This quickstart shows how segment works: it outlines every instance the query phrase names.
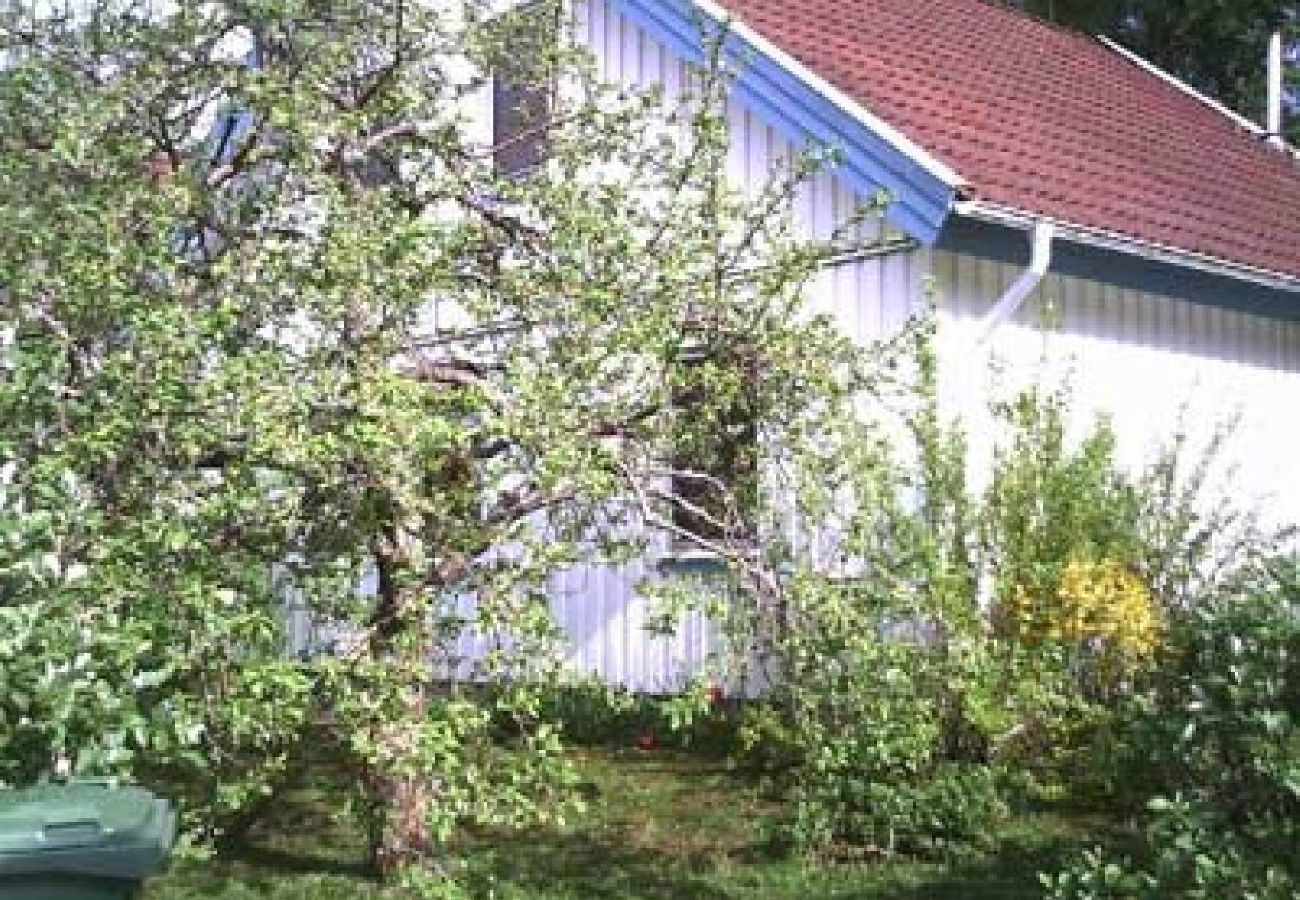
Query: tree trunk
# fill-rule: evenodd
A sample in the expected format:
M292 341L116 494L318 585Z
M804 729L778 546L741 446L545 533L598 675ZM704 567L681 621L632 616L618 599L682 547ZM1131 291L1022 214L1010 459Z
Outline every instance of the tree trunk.
M433 850L433 842L428 823L428 812L432 797L432 780L420 772L403 771L403 766L394 771L374 773L372 789L378 803L379 821L372 854L375 871L386 880L406 868L427 863ZM410 752L408 748L391 745L404 741L400 731L405 731L405 723L391 727L394 733L385 736L389 751Z
M396 561L391 554L376 554L379 578L374 635L371 647L373 657L401 671L408 680L402 690L401 712L395 721L376 721L372 744L378 757L371 766L367 787L378 817L372 836L371 856L375 870L386 879L406 868L428 863L434 843L427 820L436 784L430 773L424 772L418 762L419 738L428 716L428 669L431 663L421 618L415 598L401 588L395 575Z

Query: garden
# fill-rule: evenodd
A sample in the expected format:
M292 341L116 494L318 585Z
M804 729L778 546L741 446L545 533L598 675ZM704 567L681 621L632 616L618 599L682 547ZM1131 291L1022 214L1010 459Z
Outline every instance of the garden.
M731 697L723 687L726 666L682 696L648 698L579 678L540 693L532 727L551 724L563 748L551 763L564 771L567 813L518 829L489 820L455 829L442 846L446 896L521 898L933 897L1006 898L1291 898L1300 892L1294 851L1300 825L1300 618L1300 565L1226 506L1203 517L1205 456L1188 465L1177 446L1141 477L1124 475L1113 461L1113 438L1103 421L1075 446L1063 440L1068 395L1031 391L1001 409L1007 434L992 483L979 498L944 492L942 466L960 461L960 436L922 415L916 432L931 451L929 507L890 515L931 517L913 531L893 523L889 552L906 533L931 585L956 585L953 596L927 593L904 611L928 627L885 634L880 626L898 616L898 589L872 596L880 586L865 573L807 583L782 615L804 624L763 646L798 678L770 684L759 698ZM226 897L390 896L376 876L357 787L341 756L325 750L280 790L251 827L219 853L184 860L151 888L150 898ZM999 553L1000 571L1017 573L995 589L986 615L969 609L974 559ZM972 519L943 549L934 545L959 508ZM758 626L734 630L752 663ZM693 581L675 590L708 596L716 586ZM496 740L506 749L519 738L501 721Z

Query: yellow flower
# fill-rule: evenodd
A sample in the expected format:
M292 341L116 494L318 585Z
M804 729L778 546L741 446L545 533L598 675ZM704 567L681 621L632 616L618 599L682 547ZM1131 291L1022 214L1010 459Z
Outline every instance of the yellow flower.
M1001 604L998 611L1001 627L1020 640L1033 643L1087 644L1099 649L1103 671L1116 676L1135 670L1149 661L1159 647L1161 632L1158 609L1149 589L1131 568L1121 561L1113 559L1096 561L1078 558L1065 565L1055 594L1045 597L1018 585Z

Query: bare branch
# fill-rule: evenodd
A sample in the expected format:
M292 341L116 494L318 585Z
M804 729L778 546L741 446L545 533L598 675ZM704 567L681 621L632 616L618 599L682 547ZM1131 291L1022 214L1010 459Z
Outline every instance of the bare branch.
M679 525L655 510L651 497L657 490L643 483L641 474L624 465L619 465L618 469L636 501L637 507L643 522L653 528L675 537L728 563L743 574L760 595L771 598L778 598L782 592L780 581L776 574L762 565L754 556L750 547L709 538Z

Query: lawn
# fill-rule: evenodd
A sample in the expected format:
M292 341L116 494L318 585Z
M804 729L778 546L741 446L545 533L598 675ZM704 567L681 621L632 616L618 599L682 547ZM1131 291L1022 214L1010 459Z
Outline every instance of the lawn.
M811 864L766 854L753 828L770 811L753 785L715 761L682 755L592 752L581 755L581 764L590 782L590 812L581 824L567 831L508 836L477 835L467 849L476 886L484 897L512 900L723 900L734 898L879 900L1016 900L1038 896L1037 874L1086 836L1090 820L1053 811L1022 812L1008 826L998 853L944 865L899 861L850 864ZM217 860L178 863L170 874L151 883L144 900L368 900L385 896L365 871L361 836L348 817L329 811L309 788L296 791L244 849Z

